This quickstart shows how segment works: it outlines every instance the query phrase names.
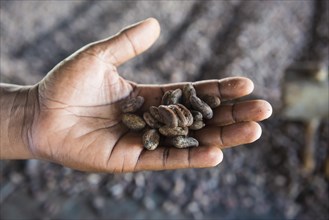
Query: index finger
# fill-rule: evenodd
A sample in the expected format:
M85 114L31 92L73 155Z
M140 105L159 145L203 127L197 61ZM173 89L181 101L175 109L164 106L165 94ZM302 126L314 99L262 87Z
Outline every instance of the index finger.
M253 82L249 79L245 77L228 77L223 79L217 80L214 79L210 80L205 80L193 82L193 85L197 91L197 95L201 96L206 94L219 96L223 100L229 100L239 98L245 96L249 94L253 91L254 87ZM178 88L182 88L187 82L182 83L168 84L162 86L164 91L170 90Z
M193 82L195 88L198 96L202 96L206 94L218 96L222 101L236 99L245 96L249 94L253 91L254 87L253 83L250 79L243 77L230 77L219 80L205 80L201 81ZM181 83L176 83L161 85L139 85L134 92L135 93L145 98L145 106L156 106L160 104L161 98L166 91L178 88L184 88L182 87L188 83L186 81Z
M225 101L226 100L230 100L238 98L245 96L249 94L253 91L254 87L254 86L253 82L249 79L244 77L230 77L219 80L208 80L200 81L193 83L198 95L202 96L203 95L214 95L218 96L221 100Z

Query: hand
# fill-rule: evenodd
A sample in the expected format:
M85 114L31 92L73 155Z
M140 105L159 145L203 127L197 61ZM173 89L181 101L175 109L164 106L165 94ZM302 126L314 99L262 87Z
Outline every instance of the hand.
M118 66L149 48L159 36L160 30L158 22L154 19L148 19L122 31L113 37L87 45L60 63L35 87L38 99L38 106L29 137L30 149L34 157L51 161L76 169L87 171L126 172L142 170L155 170L214 166L221 162L223 157L221 149L227 147L253 142L261 136L261 128L255 121L263 120L271 115L271 106L265 101L256 100L229 105L223 105L215 110L214 118L210 120L205 128L194 134L199 141L201 146L189 149L180 149L159 147L153 151L143 150L140 133L130 132L121 122L120 101L127 97L141 95L146 99L143 108L147 109L151 105L159 105L163 92L171 88L182 87L182 84L159 85L140 85L123 79L117 72ZM215 93L223 100L235 99L251 93L253 89L253 83L247 78L228 78L221 80L202 81L194 83L198 94Z

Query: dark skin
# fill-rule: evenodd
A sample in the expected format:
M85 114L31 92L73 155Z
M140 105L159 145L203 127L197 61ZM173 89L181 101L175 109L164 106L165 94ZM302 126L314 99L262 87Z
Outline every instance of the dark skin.
M141 139L141 133L129 131L121 122L120 102L125 98L140 95L145 97L144 110L153 105L159 105L162 96L165 91L175 88L181 88L185 83L162 85L149 85L137 84L126 80L117 73L117 67L149 48L159 36L160 30L158 22L154 19L147 20L125 29L113 37L87 45L63 61L50 71L44 79L34 86L23 87L12 85L1 85L1 103L12 108L1 110L1 117L6 122L1 124L1 159L27 159L34 158L52 161L77 170L99 172L126 172L146 170L155 170L210 167L215 166L221 162L223 158L222 149L252 142L258 139L261 134L261 128L257 122L268 118L272 112L272 108L268 102L261 100L253 100L232 104L224 104L214 110L214 118L206 122L206 127L192 134L201 142L198 148L180 149L160 146L154 151L143 150ZM252 81L247 78L236 77L219 80L211 80L194 82L198 95L207 94L218 95L222 101L236 99L252 93L253 87ZM13 112L14 105L17 110ZM12 136L13 133L21 135Z

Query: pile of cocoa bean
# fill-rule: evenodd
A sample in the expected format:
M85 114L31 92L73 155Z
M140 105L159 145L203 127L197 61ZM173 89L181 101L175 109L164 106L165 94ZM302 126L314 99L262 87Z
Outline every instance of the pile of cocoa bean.
M145 112L144 111L142 117L136 113L144 103L144 98L140 96L126 99L121 105L121 109L123 113L122 118L122 122L130 129L134 131L143 131L142 141L145 149L152 150L157 148L160 143L166 143L177 148L197 147L200 143L194 138L189 136L189 130L197 130L202 129L205 125L204 119L211 119L213 116L213 108L220 106L220 100L218 96L208 95L198 97L195 89L192 83L188 83L181 89L170 90L165 92L161 101L161 105L157 106L150 106L149 110Z

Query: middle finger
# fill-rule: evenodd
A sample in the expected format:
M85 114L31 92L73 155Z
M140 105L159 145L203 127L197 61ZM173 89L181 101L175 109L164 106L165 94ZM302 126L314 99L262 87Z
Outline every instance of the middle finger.
M253 100L249 101L246 101L238 103L230 104L225 104L221 105L214 110L214 117L206 122L207 125L213 125L220 126L229 125L234 123L250 121L261 121L271 116L272 112L272 108L270 104L266 101L262 100Z

